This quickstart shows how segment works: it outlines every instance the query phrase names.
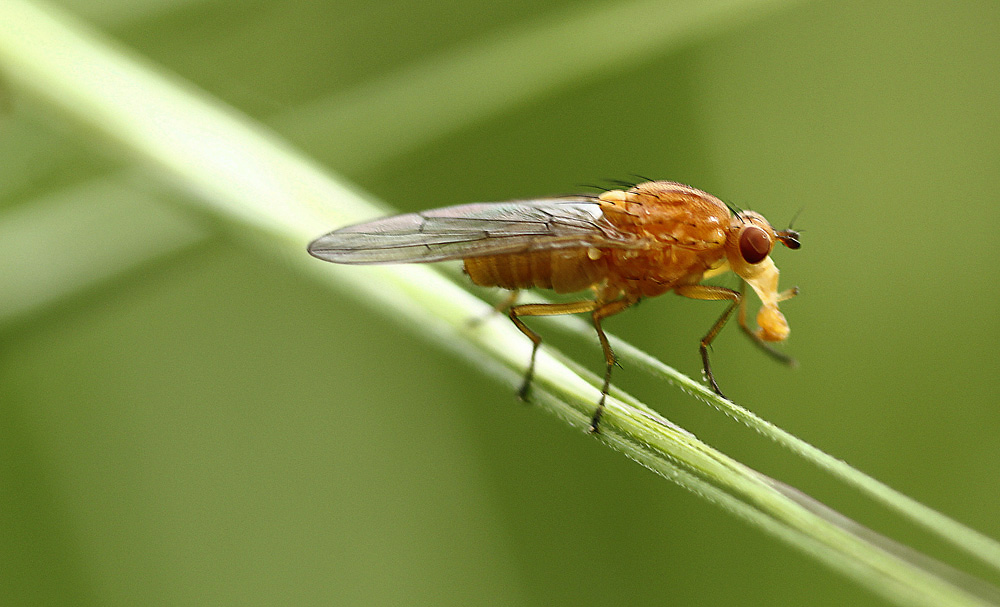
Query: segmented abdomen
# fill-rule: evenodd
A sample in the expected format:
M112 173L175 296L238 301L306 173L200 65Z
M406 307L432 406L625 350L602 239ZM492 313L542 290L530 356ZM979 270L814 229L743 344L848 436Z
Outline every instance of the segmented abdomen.
M551 289L558 293L568 293L583 290L603 280L605 273L605 265L598 250L579 247L526 253L469 258L464 260L465 270L474 284L481 286L495 286L508 289L538 288Z

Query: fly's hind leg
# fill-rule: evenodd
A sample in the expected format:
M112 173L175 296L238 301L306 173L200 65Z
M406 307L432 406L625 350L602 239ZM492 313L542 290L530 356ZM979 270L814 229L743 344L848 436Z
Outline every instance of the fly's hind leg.
M709 331L702 339L700 343L700 351L706 378L715 392L722 397L726 398L717 383L711 370L708 349L712 343L738 306L742 307L743 297L742 293L728 288L708 285L685 285L674 289L678 294L689 298L703 300L715 300L720 301L727 300L731 302L723 313Z
M533 342L533 346L529 363L521 386L518 392L520 400L527 400L528 394L532 380L537 352L542 342L541 337L523 322L519 317L526 316L544 316L570 314L594 311L598 306L597 302L589 300L575 302L548 304L523 304L510 307L507 311L509 317L516 327Z

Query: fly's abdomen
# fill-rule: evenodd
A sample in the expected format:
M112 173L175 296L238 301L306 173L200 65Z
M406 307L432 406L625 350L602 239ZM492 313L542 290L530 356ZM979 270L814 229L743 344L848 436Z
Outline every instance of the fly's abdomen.
M540 288L551 289L559 293L568 293L583 290L604 279L604 266L598 249L573 248L514 254L468 258L464 260L465 270L474 284L481 286L494 286L507 289Z

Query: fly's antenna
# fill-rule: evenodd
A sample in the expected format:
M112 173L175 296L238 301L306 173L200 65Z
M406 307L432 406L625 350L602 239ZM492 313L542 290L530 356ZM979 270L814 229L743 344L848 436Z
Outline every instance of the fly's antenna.
M805 206L803 206L794 214L789 222L787 230L790 231L794 231L793 226L803 211Z
M788 225L787 229L776 232L776 235L780 242L789 248L794 250L800 248L800 230L795 230L793 227L794 223L798 218L804 208L803 206L794 214Z

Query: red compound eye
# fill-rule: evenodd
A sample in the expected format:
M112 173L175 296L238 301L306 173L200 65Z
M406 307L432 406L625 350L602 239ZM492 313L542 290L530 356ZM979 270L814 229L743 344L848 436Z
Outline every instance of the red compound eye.
M765 230L756 226L748 226L741 233L739 239L739 246L740 254L747 263L756 264L760 262L766 258L770 252L772 245L771 239Z

